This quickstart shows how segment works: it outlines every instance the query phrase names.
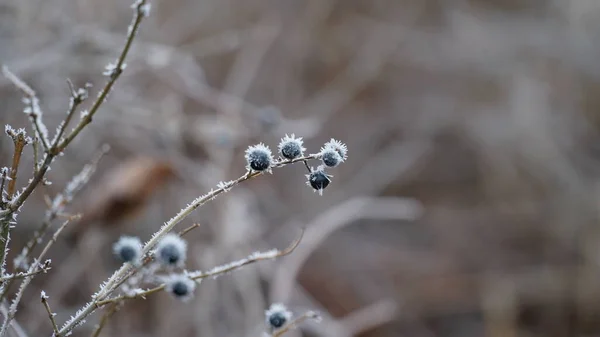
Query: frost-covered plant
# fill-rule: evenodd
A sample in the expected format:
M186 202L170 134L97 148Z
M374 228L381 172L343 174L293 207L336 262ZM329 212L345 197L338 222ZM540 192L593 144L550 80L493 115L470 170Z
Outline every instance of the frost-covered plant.
M125 61L143 19L148 16L151 8L148 0L136 0L132 6L134 13L124 46L117 58L105 67L106 82L88 108L81 110L81 104L90 98L91 85L85 84L83 88L77 88L68 80L70 95L66 117L59 125L55 134L51 135L44 123L40 102L34 90L4 66L2 72L24 95L24 113L30 118L33 137L27 137L25 129L4 128L14 143L13 157L10 166L0 169L0 301L6 302L12 282L21 279L21 284L4 316L4 320L0 328L0 337L5 335L15 316L21 300L33 277L50 269L50 262L45 256L63 230L76 216L71 216L54 231L53 235L48 235L54 221L60 216L65 216L65 209L82 187L88 182L105 150L68 183L66 188L49 201L49 208L42 224L14 260L14 267L23 271L11 273L7 272L6 256L9 249L11 229L17 222L17 217L25 203L39 185L51 184L46 177L53 163L81 133L91 121L108 97L116 82L127 67ZM325 144L319 153L306 154L302 138L293 135L283 137L278 145L278 158L274 157L269 147L261 143L249 147L245 152L246 172L236 179L216 184L215 188L195 199L169 220L145 243L134 237L121 237L113 246L113 253L124 262L99 288L95 294L60 327L56 322L45 291L40 296L50 318L55 336L68 336L94 312L110 304L119 305L128 300L142 298L158 292L166 292L182 300L189 300L200 281L206 278L213 278L233 271L255 262L275 259L291 253L299 243L300 238L283 251L275 249L251 254L244 258L205 270L188 271L184 269L186 260L187 244L179 235L173 233L174 228L195 210L211 200L244 182L280 167L301 162L308 170L307 183L320 194L330 185L332 176L325 172L325 167L336 167L347 159L347 145L333 139ZM279 330L272 336L277 336L297 324L303 315L292 321L292 314L281 305L273 305L269 311L268 325ZM33 176L22 189L17 188L16 181L19 170L20 159L27 144L33 146ZM323 161L316 169L310 168L308 161ZM39 244L45 244L36 258L31 256ZM69 131L69 125L76 120L79 115L79 119Z

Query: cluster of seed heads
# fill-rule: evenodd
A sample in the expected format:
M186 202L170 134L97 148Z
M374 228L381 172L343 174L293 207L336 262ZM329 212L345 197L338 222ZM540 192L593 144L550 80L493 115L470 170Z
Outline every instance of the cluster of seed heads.
M296 137L293 133L291 136L285 135L278 145L278 153L280 157L278 161L275 160L271 151L267 146L262 143L249 147L245 152L246 166L249 171L258 172L271 172L272 167L278 163L298 159L303 157L306 150L303 145L303 141L301 137ZM332 138L330 141L324 144L319 153L308 156L321 160L322 164L316 168L309 168L309 174L306 175L307 179L307 184L316 192L322 195L323 190L329 186L332 176L326 173L325 168L327 167L331 168L336 167L347 159L347 146L343 143Z
M187 244L182 238L175 234L170 233L160 240L153 252L153 256L156 263L170 271L176 268L182 268L185 264L187 249ZM143 256L142 252L143 248L141 241L138 237L122 236L113 246L113 252L120 260L137 266L141 265ZM184 274L178 273L173 273L164 278L167 291L175 297L184 301L189 300L192 296L197 283Z

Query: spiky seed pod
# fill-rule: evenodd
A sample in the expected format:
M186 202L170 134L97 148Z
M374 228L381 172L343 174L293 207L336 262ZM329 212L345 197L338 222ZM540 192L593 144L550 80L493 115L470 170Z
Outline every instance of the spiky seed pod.
M195 289L196 283L188 277L184 275L172 275L167 279L166 284L166 291L175 297L183 301L187 301L193 297L193 293Z
M316 168L318 169L313 169L311 173L305 176L308 178L307 185L311 186L315 192L318 192L321 196L324 189L327 188L331 181L332 176L327 174L324 169L323 165Z
M260 171L270 170L273 160L272 154L270 149L262 143L249 147L245 153L245 158L247 162L247 170Z
M301 137L296 138L294 134L292 134L289 136L286 134L281 140L278 146L278 149L281 156L286 159L291 160L296 158L301 157L306 149L303 146L303 141Z
M341 156L338 151L336 151L333 147L329 146L322 148L320 154L321 159L324 165L330 167L334 167L338 166L342 161L343 163L343 159Z
M128 262L133 264L137 264L141 261L142 253L142 244L139 238L135 237L126 236L122 236L113 246L113 250L114 254L124 262Z
M292 313L282 304L278 303L273 303L269 309L265 311L265 317L267 325L274 329L278 329L284 326L288 322L289 322L292 317Z
M324 144L323 149L330 148L334 150L340 155L341 159L342 162L346 160L347 160L347 158L348 150L346 145L340 141L336 140L332 138L330 141Z
M187 245L185 241L176 234L170 233L160 240L157 246L154 254L157 260L160 263L165 266L182 266L185 262L187 249Z

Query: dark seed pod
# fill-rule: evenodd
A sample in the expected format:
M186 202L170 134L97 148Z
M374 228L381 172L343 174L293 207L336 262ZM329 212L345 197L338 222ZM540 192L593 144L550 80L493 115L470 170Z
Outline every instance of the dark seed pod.
M269 170L273 162L272 154L269 148L263 144L262 143L249 147L246 151L245 156L247 163L247 169L255 171L262 171Z
M327 174L324 170L324 166L319 166L317 169L313 170L310 174L306 175L307 179L308 179L307 184L313 188L315 192L318 192L321 196L324 189L328 187L331 181L332 176Z
M278 146L279 152L283 158L291 160L302 156L305 149L303 146L303 142L302 138L296 138L294 134L290 136L287 135L283 138L282 138Z

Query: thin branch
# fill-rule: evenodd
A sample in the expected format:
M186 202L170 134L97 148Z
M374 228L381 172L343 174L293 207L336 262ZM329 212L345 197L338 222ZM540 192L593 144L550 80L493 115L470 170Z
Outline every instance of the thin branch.
M245 258L225 265L216 267L207 272L198 271L189 273L188 276L195 281L200 281L206 278L219 276L241 268L244 266L261 261L274 259L288 255L294 251L301 241L303 236L302 232L298 238L284 250L274 250L266 252L260 252L252 254ZM100 307L112 303L118 303L125 300L140 298L144 298L149 295L156 293L165 289L166 284L162 284L153 288L139 292L133 295L124 295L97 302L95 306Z
M98 337L100 334L102 330L106 325L109 320L119 309L119 304L115 303L109 307L105 312L100 321L96 327L91 335L91 337Z
M12 165L9 178L10 178L7 189L8 199L12 199L16 189L16 180L19 166L22 154L24 148L28 143L27 137L26 137L24 132L17 132L17 133L9 131L9 134L13 140L14 146L15 147L13 155Z
M91 122L93 117L103 103L106 99L116 81L122 73L125 67L125 60L132 45L134 39L138 31L143 18L148 15L148 7L147 0L138 0L134 5L134 17L124 46L115 64L110 64L106 73L109 77L109 79L93 104L88 113L83 116L79 123L71 132L57 147L57 151L60 152L69 145L78 134L82 131L85 126Z
M21 300L25 290L30 283L34 276L29 276L24 278L9 308L8 312L2 325L0 328L0 336L5 336L6 330L9 325L16 314L18 306ZM45 255L56 241L58 237L63 230L68 224L72 220L74 220L78 217L74 217L66 221L57 229L52 237L48 242L38 257L31 265L28 272L31 272L37 268L40 260L44 259ZM62 335L64 333L58 332Z
M319 315L316 312L312 311L308 311L296 318L280 329L271 334L272 337L279 337L291 330L294 329L304 322L309 319L312 319L318 321L321 319Z
M41 273L46 273L51 269L50 264L48 259L44 264L40 265L38 269L34 271L30 272L21 272L13 274L5 275L6 276L0 278L0 283L3 283L8 281L12 281L25 278L26 277L34 276Z
M39 158L38 149L39 143L39 139L37 136L33 138L32 146L33 148L33 159L34 171L33 169L34 175L37 175L39 170L38 163Z
M8 203L13 198L16 188L16 180L22 153L25 146L30 140L26 137L24 129L21 129L16 131L9 126L6 127L6 132L12 139L14 143L14 153L9 177L7 178L3 175L3 180L8 179L7 195ZM0 218L0 258L0 276L4 276L5 272L6 259L8 252L8 244L10 240L10 232L11 226L14 221L15 220L9 217ZM2 194L3 190L0 190L0 194Z
M43 290L41 293L41 301L44 306L46 310L52 325L54 333L54 337L60 337L60 334L58 330L58 327L54 318L56 314L52 312L52 311L48 302L48 297Z
M26 83L12 72L6 66L2 66L2 74L18 89L27 97L24 100L27 104L26 112L30 119L37 138L40 140L46 152L49 150L49 142L47 138L47 129L42 120L42 114L40 109L36 92Z
M178 235L181 237L185 235L196 228L200 227L200 225L199 223L195 223L190 226L179 232Z

